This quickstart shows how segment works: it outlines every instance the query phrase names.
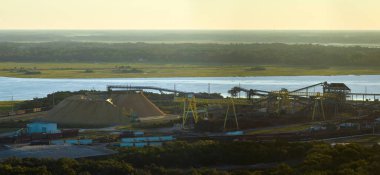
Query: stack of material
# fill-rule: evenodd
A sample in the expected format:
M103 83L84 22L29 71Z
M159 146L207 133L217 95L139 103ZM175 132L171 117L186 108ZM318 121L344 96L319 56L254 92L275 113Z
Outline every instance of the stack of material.
M132 113L136 113L138 117L142 118L147 117L158 116L162 116L166 114L163 112L155 105L144 95L140 93L138 94L117 94L111 95L111 99L113 104L127 112Z
M67 98L58 104L58 105L48 112L48 116L46 120L51 122L55 122L59 124L72 125L104 126L113 125L124 124L128 123L129 119L125 116L123 116L122 111L111 103L103 99L97 98L95 96L91 96L78 95Z
M129 123L132 120L127 116L133 113L139 117L143 117L162 116L166 114L161 110L142 94L112 94L108 99L98 95L78 95L67 98L61 102L51 110L48 112L48 116L44 121L54 122L65 125L80 126L82 127L87 126L108 126L121 125Z

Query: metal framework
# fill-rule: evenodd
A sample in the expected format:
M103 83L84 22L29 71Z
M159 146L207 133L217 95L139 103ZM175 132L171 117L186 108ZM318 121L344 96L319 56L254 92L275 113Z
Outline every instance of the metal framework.
M153 90L163 93L174 93L174 97L180 94L185 96L183 97L175 97L173 101L183 103L182 127L185 127L189 119L189 115L191 114L195 123L197 123L202 116L202 112L197 105L202 104L216 104L223 105L227 108L224 120L224 130L226 127L228 118L231 112L235 119L236 128L239 128L236 112L236 105L248 105L252 106L266 108L268 113L279 116L284 112L290 111L292 113L304 110L309 110L312 114L311 119L315 120L320 113L322 120L326 120L325 112L335 110L335 115L342 106L349 101L353 101L357 104L357 99L362 98L363 103L373 98L373 101L379 101L380 94L366 93L351 93L351 90L343 83L333 83L322 82L290 91L286 89L282 89L278 91L269 91L253 89L248 89L241 87L234 87L228 91L232 97L237 97L242 91L246 97L245 99L237 98L209 99L199 98L195 98L194 93L185 92L174 89L168 89L150 86L137 86L111 85L107 86L107 90L110 92L114 90L138 91ZM203 112L207 117L207 112ZM318 92L315 90L318 86Z
M324 100L324 96L323 96L319 94L315 95L317 96L312 97L314 102L313 107L312 117L311 118L313 122L315 119L316 114L316 110L319 109L321 114L322 114L323 121L324 120L326 120L323 101Z
M165 92L176 93L189 93L187 92L170 89L157 87L151 86L137 86L119 85L108 85L107 87L107 91L110 92L114 90L119 90L117 89L132 91L136 91L151 90L155 90L160 92L161 93Z
M230 113L231 112L233 114L237 130L239 127L238 121L236 113L236 106L234 105L252 105L254 104L250 101L245 99L223 98L225 99L209 99L197 98L196 99L194 95L189 95L186 97L176 97L174 98L174 102L182 102L184 105L183 113L182 118L182 126L184 129L187 123L189 113L193 113L192 114L194 120L194 124L198 122L200 117L199 116L197 108L197 104L216 104L225 105L228 107L227 108L224 120L224 129L226 129L227 120Z
M319 110L324 120L325 118L324 100L328 105L332 105L335 107L335 111L337 111L338 106L342 103L346 101L346 97L350 94L350 90L345 84L341 83L333 83L322 82L311 85L291 91L286 90L288 89L282 89L278 91L268 91L248 89L237 87L232 88L229 92L232 96L237 96L237 94L244 91L249 99L254 96L258 97L255 103L266 104L268 111L277 115L275 116L280 116L283 110L295 112L295 111L304 109L306 107L311 106L312 112L312 118L314 121L316 114ZM315 92L315 87L321 87L323 90L323 92Z
M232 97L234 97L238 96L239 93L242 92L246 93L246 97L247 99L251 99L254 96L258 96L262 97L268 95L269 91L260 90L254 89L246 89L241 87L235 86L237 87L234 87L230 90L227 92L230 93Z

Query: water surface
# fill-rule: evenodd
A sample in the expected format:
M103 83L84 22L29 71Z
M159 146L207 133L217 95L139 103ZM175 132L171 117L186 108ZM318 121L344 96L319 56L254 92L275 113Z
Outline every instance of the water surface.
M348 75L342 76L286 76L240 77L187 77L165 78L118 78L84 79L51 79L29 78L16 78L0 77L0 100L13 100L27 100L36 97L45 97L47 94L58 91L98 90L106 91L106 85L127 85L150 86L155 86L165 88L174 89L174 85L177 90L191 92L208 92L208 84L210 84L210 91L214 93L220 93L225 96L228 95L227 91L235 86L239 86L250 89L273 90L279 90L284 87L289 90L293 90L317 83L326 81L330 83L335 82L346 83L351 88L352 92L380 93L380 75L362 75L360 76ZM320 88L316 88L315 91L321 90Z

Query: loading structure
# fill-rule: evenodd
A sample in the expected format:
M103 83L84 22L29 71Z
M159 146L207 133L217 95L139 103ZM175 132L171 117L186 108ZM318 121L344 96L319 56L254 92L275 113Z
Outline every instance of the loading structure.
M236 97L242 92L246 94L246 98L248 99L252 99L255 96L264 97L262 96L266 96L271 92L263 90L249 89L244 88L236 86L237 87L234 87L227 92L232 96L230 97Z
M260 109L265 108L267 113L279 116L283 113L294 113L304 111L311 115L312 120L319 118L323 120L326 119L326 113L332 113L337 114L340 109L357 103L358 102L352 103L354 96L362 96L364 102L366 97L372 97L378 101L380 94L355 93L351 93L351 89L343 83L334 83L322 82L290 91L284 88L277 91L270 91L254 89L248 89L241 87L234 87L228 91L232 98L215 99L195 98L195 93L180 91L175 89L171 89L149 86L110 85L107 88L108 92L117 91L158 91L161 93L174 93L174 102L178 102L183 103L182 126L184 128L188 122L191 114L195 124L203 117L207 117L207 110L200 110L198 106L213 104L225 105L227 109L224 121L224 129L226 129L226 123L230 112L234 117L237 129L239 127L236 112L236 105L248 105L255 109ZM241 93L245 94L245 98L239 98ZM318 90L316 92L316 88L322 89L322 91Z
M226 126L228 118L231 112L234 118L235 125L237 130L239 129L238 118L237 119L236 109L236 105L254 105L251 101L244 99L227 98L219 99L214 99L196 98L194 94L187 94L183 97L176 97L174 98L174 102L176 102L183 103L183 107L184 107L183 111L182 120L182 128L186 128L189 119L189 115L191 112L193 119L193 120L196 125L200 119L199 111L197 106L200 104L206 105L213 104L225 105L227 107L225 115L223 128L226 130Z
M266 109L267 113L274 114L275 116L279 116L283 113L289 112L293 113L304 110L312 111L312 120L314 120L318 114L319 114L322 119L325 119L325 109L331 110L332 108L336 114L338 110L346 100L346 98L350 93L350 89L343 83L333 83L321 82L315 84L290 91L284 88L280 90L276 91L271 91L248 89L237 87L232 88L229 92L232 97L236 97L238 93L243 92L247 94L247 98L251 100L255 105L255 107L261 107ZM315 88L322 88L322 92L316 92ZM253 100L252 97L258 97Z
M157 87L151 86L139 86L121 85L108 85L107 88L107 90L109 93L113 91L145 91L143 90L147 91L152 90L159 91L161 93L167 92L177 94L181 93L183 94L187 94L190 92L179 91L175 89L170 89Z

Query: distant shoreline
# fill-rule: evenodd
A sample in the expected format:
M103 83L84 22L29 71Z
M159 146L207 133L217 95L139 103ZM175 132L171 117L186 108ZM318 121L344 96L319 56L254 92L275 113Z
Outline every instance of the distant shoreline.
M29 78L164 78L187 77L246 77L269 76L324 76L347 75L380 75L380 70L375 67L318 67L314 68L302 66L267 65L260 66L234 65L203 65L181 64L170 64L114 63L100 63L102 64L92 63L29 63L3 62L0 65L0 77Z
M231 43L273 43L296 44L314 44L340 46L380 47L380 30L0 30L0 42L19 42L23 43L52 42L60 41L67 42L86 42L109 43L123 43L134 42L157 43L222 43L226 44Z

